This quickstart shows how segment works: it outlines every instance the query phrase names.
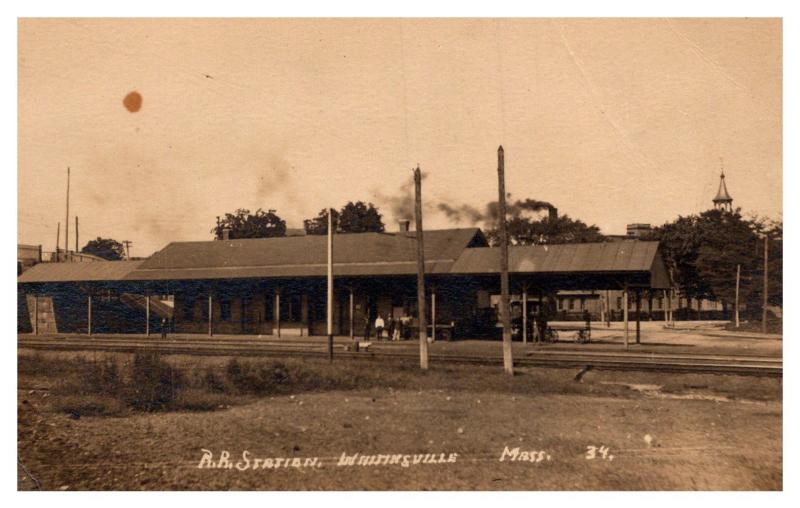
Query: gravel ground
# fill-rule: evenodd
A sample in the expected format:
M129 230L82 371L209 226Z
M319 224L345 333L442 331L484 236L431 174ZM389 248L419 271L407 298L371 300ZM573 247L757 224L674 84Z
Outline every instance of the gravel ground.
M36 489L32 476L47 490L206 490L229 489L268 490L586 490L782 490L782 409L780 380L729 376L588 372L580 383L573 381L575 372L564 369L523 370L503 387L494 369L463 367L445 373L422 375L411 372L402 376L419 376L421 390L409 389L415 378L404 386L259 397L248 403L211 412L133 413L123 417L83 417L76 419L52 410L48 376L20 378L18 448L23 467L19 466L18 489ZM342 454L357 454L388 463L397 454L398 464L337 466ZM218 465L221 452L229 451L232 468L200 468L204 449L212 452L212 464ZM287 459L318 459L314 465L299 467ZM502 453L520 448L515 462ZM412 464L417 453L422 463ZM411 463L402 466L403 455ZM249 463L241 460L246 450Z

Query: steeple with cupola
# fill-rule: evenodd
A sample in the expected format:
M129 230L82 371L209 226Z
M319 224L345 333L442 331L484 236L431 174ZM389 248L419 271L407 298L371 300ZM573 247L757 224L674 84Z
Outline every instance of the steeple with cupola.
M731 212L733 199L728 192L725 180L724 168L721 168L720 181L718 191L713 200L714 208L717 209Z

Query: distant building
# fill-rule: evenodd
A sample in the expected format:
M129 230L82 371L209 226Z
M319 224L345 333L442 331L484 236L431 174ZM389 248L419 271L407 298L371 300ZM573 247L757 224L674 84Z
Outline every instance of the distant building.
M85 262L108 261L108 260L99 256L82 252L68 251L59 251L56 253L48 253L49 256L42 260L45 262Z
M626 234L624 235L618 234L604 235L608 241L617 241L633 239L639 239L645 237L653 232L653 228L650 224L638 223L634 223L626 225Z
M632 224L627 224L627 238L639 238L649 234L654 230L650 224L637 223Z
M38 263L42 262L42 245L34 245L18 244L18 250L17 269L18 275L24 271Z
M40 263L63 262L84 262L107 261L97 255L71 251L67 252L60 250L57 252L44 252L41 245L18 244L18 248L17 271L19 275L35 265Z

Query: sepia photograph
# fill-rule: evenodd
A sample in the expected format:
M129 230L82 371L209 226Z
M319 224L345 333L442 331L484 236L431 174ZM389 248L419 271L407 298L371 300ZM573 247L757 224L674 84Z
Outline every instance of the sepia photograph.
M16 403L17 491L784 491L783 328L783 19L774 17L176 18L20 17L16 19L17 154Z

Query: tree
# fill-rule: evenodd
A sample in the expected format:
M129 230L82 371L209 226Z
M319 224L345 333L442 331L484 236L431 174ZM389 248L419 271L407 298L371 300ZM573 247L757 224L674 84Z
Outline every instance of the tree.
M332 218L335 232L344 233L384 232L385 227L382 221L382 216L373 204L360 201L356 202L349 202L339 211L333 210ZM316 218L305 220L304 225L307 234L327 234L328 209L322 209Z
M95 240L90 240L81 250L82 253L95 255L107 260L120 260L124 258L124 246L118 241L108 238L97 237Z
M765 221L743 219L740 208L732 212L714 209L695 215L685 216L656 228L650 238L659 240L665 262L672 270L674 280L687 298L707 298L721 301L725 307L734 303L737 265L741 267L740 302L748 302L750 307L758 308L763 274L763 241L759 237L765 230L770 232L770 255L775 255L775 262L770 261L770 283L770 301L781 302L782 289L780 285L782 262L782 224L769 224Z
M329 209L325 208L320 211L316 218L304 220L304 228L307 235L326 235L328 232L328 217ZM338 211L333 209L332 219L335 233L339 231L339 217L340 215Z
M697 269L697 258L702 241L702 235L697 225L698 220L697 216L679 216L676 220L656 228L650 236L643 239L659 240L663 258L672 275L673 279L686 298L701 298L710 295L710 288L700 276Z
M236 239L279 237L285 236L286 230L286 223L272 210L264 211L259 208L255 213L251 213L246 209L237 209L233 214L227 213L211 231L217 239L223 238L223 229L229 229L229 239Z
M748 277L758 265L760 257L756 252L757 236L753 223L742 218L738 210L731 212L716 209L706 211L699 215L697 225L700 242L696 262L697 273L708 290L704 296L721 301L726 307L735 303L735 285L737 265L741 266L742 271L745 275L744 283L740 285L740 298L745 299L754 288L752 277Z
M749 306L760 308L762 303L763 277L763 261L764 249L763 238L765 234L769 239L768 280L768 302L773 305L782 306L782 262L783 226L782 221L772 221L768 219L755 217L752 221L754 229L759 237L756 248L757 266L753 273L754 287L749 302Z

